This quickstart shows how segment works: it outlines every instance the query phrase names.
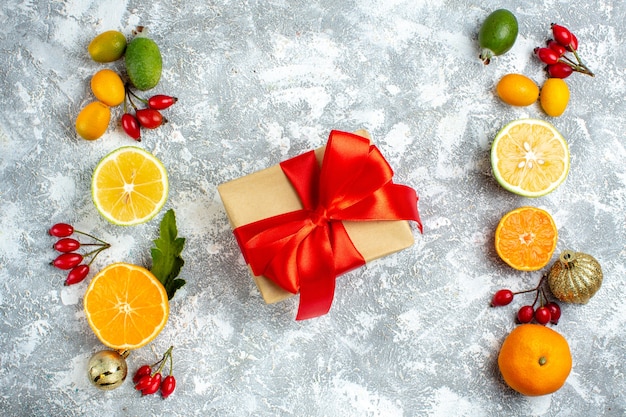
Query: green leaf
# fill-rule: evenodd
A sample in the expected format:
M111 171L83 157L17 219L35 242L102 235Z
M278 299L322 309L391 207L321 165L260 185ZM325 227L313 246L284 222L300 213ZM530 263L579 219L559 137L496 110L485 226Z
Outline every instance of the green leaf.
M184 265L184 261L181 256L185 241L184 238L177 237L178 232L177 230L175 214L172 208L165 213L160 225L160 234L159 238L153 241L155 246L151 249L152 263L151 271L155 276L164 286L168 295L168 299L172 299L176 291L185 284L185 280L176 278Z

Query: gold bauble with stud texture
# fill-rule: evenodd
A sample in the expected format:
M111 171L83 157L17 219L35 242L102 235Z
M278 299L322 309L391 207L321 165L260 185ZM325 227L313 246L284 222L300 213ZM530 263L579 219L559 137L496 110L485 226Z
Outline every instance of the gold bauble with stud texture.
M589 300L600 288L603 280L603 275L601 267L598 261L593 256L583 253L566 250L561 253L559 258L552 266L548 274L548 283L551 290L555 297L562 301L573 303L586 304Z

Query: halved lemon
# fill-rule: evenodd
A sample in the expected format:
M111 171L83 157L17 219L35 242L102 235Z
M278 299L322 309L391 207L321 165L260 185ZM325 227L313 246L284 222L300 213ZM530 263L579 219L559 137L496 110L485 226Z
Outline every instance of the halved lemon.
M137 147L129 146L115 149L101 160L94 171L92 178L92 197L97 210L109 221L118 225L134 225L146 222L154 217L161 210L167 199L168 193L168 179L166 170L162 163L153 155L147 151Z
M169 306L167 294L165 288L151 272L140 266L124 263L115 263L102 270L92 278L84 296L84 309L87 320L91 328L103 344L113 349L120 350L128 350L140 348L154 339L164 327L168 319L169 313Z
M566 178L569 170L570 158L567 142L554 126L545 121L537 119L520 119L507 124L496 136L491 147L491 162L494 176L502 187L516 194L527 197L538 197L548 194L558 187Z

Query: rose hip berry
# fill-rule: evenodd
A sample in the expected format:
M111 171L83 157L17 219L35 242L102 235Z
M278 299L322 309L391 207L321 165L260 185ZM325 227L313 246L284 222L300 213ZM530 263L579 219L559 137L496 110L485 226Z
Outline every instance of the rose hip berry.
M556 52L559 57L563 56L566 52L567 51L565 47L557 42L553 40L549 40L547 43L547 47L555 52Z
M158 110L147 108L149 109L140 109L136 111L136 116L139 123L142 127L149 129L154 129L160 126L167 121Z
M136 371L133 377L133 381L134 383L138 383L141 378L152 373L152 369L150 365L143 365Z
M567 50L571 52L577 51L578 47L578 40L576 36L572 33L571 36L570 44L566 47Z
M153 375L150 379L149 384L145 388L141 389L142 395L143 396L147 395L151 395L155 393L159 390L161 383L162 376L161 374L157 372L157 373Z
M85 264L81 264L71 269L64 283L65 286L76 284L84 280L88 274L90 270L90 266Z
M60 255L52 261L52 265L57 268L64 270L68 270L73 268L81 263L83 259L83 255L76 253L71 252L69 253L64 253Z
M72 252L80 248L80 242L75 239L71 238L60 238L53 246L54 249L60 252Z
M555 78L559 78L563 79L568 77L575 71L567 64L562 62L558 62L547 66L547 71L549 76Z
M74 227L66 223L58 223L54 225L49 229L49 234L52 236L61 238L70 236L74 231Z
M534 317L536 321L540 324L545 325L550 322L551 316L550 310L547 307L543 306L538 308L535 312Z
M546 48L535 48L534 52L541 61L549 65L552 64L556 64L559 60L560 56L553 50L549 48L545 47Z
M174 376L172 375L168 375L163 381L161 385L161 392L162 398L166 398L174 392L176 385L176 380Z
M555 302L550 302L546 304L546 306L550 312L550 322L553 324L558 324L558 322L561 316L561 310L559 305Z
M503 306L507 305L511 303L514 297L514 296L513 292L507 289L503 289L498 291L494 294L491 304L491 305L495 307L498 306Z
M523 306L519 309L517 314L517 318L520 323L530 323L532 320L534 316L534 309L533 307L529 305L524 305L526 306Z
M168 108L177 102L178 98L170 96L159 94L160 95L155 95L149 98L147 103L149 108L156 110L163 110Z
M565 79L574 72L579 72L593 77L594 75L582 61L577 51L579 42L575 34L565 27L552 22L551 28L554 39L547 40L547 47L534 49L534 54L543 62L547 64L546 70L549 77ZM567 51L571 53L573 57L567 55Z
M529 323L534 320L538 323L545 325L550 322L555 325L561 316L561 312L557 303L548 300L547 294L544 288L547 280L547 274L544 274L540 279L536 287L526 290L514 292L508 289L502 289L497 291L492 298L491 302L491 306L495 307L504 306L510 304L517 295L528 293L534 293L535 295L532 304L524 305L518 310L516 317L519 323ZM538 303L539 307L535 308Z
M172 354L173 346L171 346L159 361L152 365L142 365L135 373L133 380L135 383L135 389L142 392L142 396L154 394L160 389L162 397L165 399L174 392L176 385L176 380L173 374L173 359ZM164 379L161 373L169 360L169 374ZM157 366L158 364L158 369L153 372L152 369Z
M84 280L89 273L91 264L99 253L110 247L110 244L90 234L76 230L72 225L65 223L58 223L49 228L49 234L56 237L61 237L53 245L53 249L63 253L56 257L51 263L54 267L64 270L70 270L64 283L66 286L75 284ZM95 243L83 243L76 239L68 237L74 233L84 235L96 241ZM85 254L74 252L84 246L95 246L98 248ZM90 262L86 264L82 264L83 261L91 256Z
M122 117L122 126L127 135L140 142L141 128L151 129L155 129L163 125L167 120L160 111L168 108L177 102L178 98L162 94L153 95L147 100L140 97L132 91L130 85L126 84L125 89L124 114ZM133 99L133 98L144 104L147 108L138 108ZM134 110L134 115L127 111L127 103L126 98Z
M143 376L139 379L135 385L135 389L139 391L142 391L150 386L154 377L150 374L148 374Z
M563 26L553 23L551 25L553 35L555 40L566 48L570 45L572 37L572 33L568 29Z
M128 136L137 141L141 141L141 136L140 127L139 123L135 116L129 113L124 113L121 119L121 124L124 131Z

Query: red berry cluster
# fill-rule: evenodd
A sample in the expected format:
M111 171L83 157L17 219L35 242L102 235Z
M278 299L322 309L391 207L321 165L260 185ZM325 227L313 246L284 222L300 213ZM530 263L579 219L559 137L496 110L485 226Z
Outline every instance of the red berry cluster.
M550 78L566 78L574 72L578 72L592 76L595 76L582 61L578 54L578 39L570 30L552 22L551 26L554 39L547 40L547 47L538 47L534 49L534 53L543 63L547 64L546 70ZM572 53L575 59L575 61L565 54L568 52Z
M518 311L516 320L520 323L530 323L534 320L538 323L544 325L551 323L556 325L561 317L561 310L558 304L553 301L548 301L543 285L547 276L544 275L540 280L537 287L525 291L513 292L508 289L502 289L497 291L494 295L491 302L491 306L496 307L505 306L511 303L515 295L536 292L532 305L524 305ZM539 301L539 308L535 308Z
M176 380L173 374L173 363L172 354L173 346L171 346L164 354L161 360L151 365L142 365L134 374L133 379L136 391L141 391L142 396L155 394L160 389L162 398L166 398L174 392L176 385ZM168 358L169 358L169 374L164 379L161 373ZM152 369L158 365L159 367L154 373Z
M141 141L141 127L148 129L154 129L167 122L160 111L168 108L179 100L175 97L160 94L152 96L147 100L138 96L130 90L130 86L126 83L125 88L124 113L121 119L121 125L126 134L137 141ZM133 97L148 107L139 109L133 101ZM133 114L128 110L126 99L127 97L135 113Z
M102 240L87 233L76 230L72 225L65 223L58 223L49 228L49 235L59 238L53 245L53 249L61 253L50 263L56 268L69 271L66 279L64 285L68 286L83 281L89 273L91 264L99 253L111 246L110 244ZM88 237L96 241L95 243L82 243L75 239L68 237L75 233L80 234ZM74 252L85 246L95 246L98 248L84 254ZM90 256L92 257L87 264L82 262Z

